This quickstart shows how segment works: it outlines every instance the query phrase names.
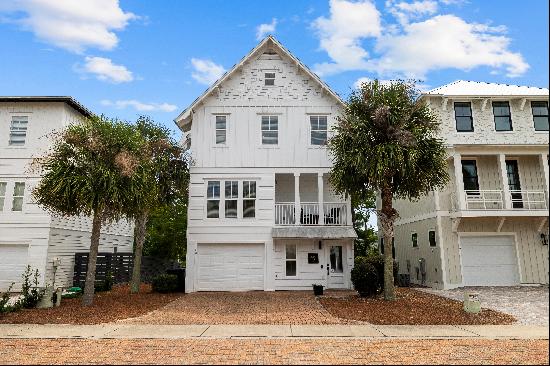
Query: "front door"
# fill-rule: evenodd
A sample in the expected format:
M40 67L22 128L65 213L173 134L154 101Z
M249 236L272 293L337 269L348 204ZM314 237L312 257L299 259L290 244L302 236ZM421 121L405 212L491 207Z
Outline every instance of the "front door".
M326 246L326 250L327 252L325 258L327 258L327 288L344 288L345 286L343 265L345 261L344 260L344 249L343 245L339 244L331 244Z

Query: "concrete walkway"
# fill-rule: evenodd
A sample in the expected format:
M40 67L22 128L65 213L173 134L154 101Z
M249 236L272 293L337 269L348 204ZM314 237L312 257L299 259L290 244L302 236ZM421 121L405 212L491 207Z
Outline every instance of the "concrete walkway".
M252 337L260 338L291 337L311 338L316 337L337 337L372 338L384 339L391 338L432 339L463 338L508 339L549 339L549 328L545 326L519 325L494 325L472 326L468 325L450 326L373 325L142 325L120 324L85 325L70 325L0 324L0 339L168 339L199 338L229 338Z

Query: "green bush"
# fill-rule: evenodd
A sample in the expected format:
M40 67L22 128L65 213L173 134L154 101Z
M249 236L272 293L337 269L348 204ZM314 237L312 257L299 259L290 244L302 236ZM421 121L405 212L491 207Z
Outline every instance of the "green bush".
M14 283L12 283L9 287L6 292L4 292L0 298L0 314L5 313L7 313L19 310L20 306L19 302L16 302L15 305L8 305L11 293L11 290L14 285Z
M351 273L351 279L355 289L359 292L361 296L370 296L382 292L384 285L384 257L380 254L371 252L366 257L359 256L355 258L355 263ZM394 261L393 271L394 273L394 284L397 280L397 273L398 269L397 262Z
M19 301L20 306L26 309L34 308L42 298L45 292L43 289L38 288L39 279L38 281L39 273L37 268L33 273L29 264L23 275L23 282L22 286L21 297ZM33 277L31 283L31 276Z
M114 281L114 277L110 271L106 276L105 280L102 281L98 283L96 282L94 286L95 292L111 291Z
M152 285L152 289L154 292L165 293L173 292L177 291L178 287L178 279L176 275L168 274L162 274L153 278Z

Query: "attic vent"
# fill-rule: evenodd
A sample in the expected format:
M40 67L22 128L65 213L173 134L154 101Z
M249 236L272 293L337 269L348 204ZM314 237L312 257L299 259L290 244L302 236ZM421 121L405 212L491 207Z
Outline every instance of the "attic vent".
M267 55L277 55L277 53L272 49L268 49L262 54Z

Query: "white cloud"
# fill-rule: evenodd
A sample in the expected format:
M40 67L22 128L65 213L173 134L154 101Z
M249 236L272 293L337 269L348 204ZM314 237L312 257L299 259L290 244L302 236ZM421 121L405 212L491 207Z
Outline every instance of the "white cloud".
M151 112L155 111L166 112L172 112L177 109L176 105L165 103L145 103L135 100L117 100L119 101L102 100L100 103L105 106L113 107L119 109L125 109L130 107L140 112Z
M191 61L194 71L192 74L193 79L202 84L210 85L220 78L225 72L224 66L217 64L210 60L206 59L202 59L192 58Z
M382 29L380 18L380 14L375 5L369 0L363 0L358 2L354 2L343 0L330 0L330 17L318 17L312 25L318 34L320 39L320 47L327 52L333 62L314 65L315 71L320 74L329 74L347 70L360 69L364 69L366 65L367 52L361 45L361 39L368 37L374 37L379 36Z
M25 29L33 32L40 40L68 50L73 52L82 53L86 48L93 47L105 50L113 49L118 43L118 38L115 32L125 28L130 20L138 18L134 13L125 12L120 8L118 0L87 0L71 1L49 0L10 0L0 6L0 12L8 13L10 17L8 21L19 24Z
M273 18L271 22L272 23L268 23L260 24L256 29L256 38L258 41L263 39L266 35L270 34L274 34L276 30L277 20L276 18Z
M113 64L111 59L100 57L93 57L87 56L85 59L85 63L82 67L78 67L77 71L94 75L98 80L111 82L115 84L134 81L134 77L132 72L128 70L125 66Z
M428 15L432 15L436 13L438 9L438 4L435 0L430 0L414 1L410 3L402 1L401 2L397 2L390 0L386 1L386 6L389 10L389 12L395 16L401 24L407 24L412 19L417 19L423 16Z

